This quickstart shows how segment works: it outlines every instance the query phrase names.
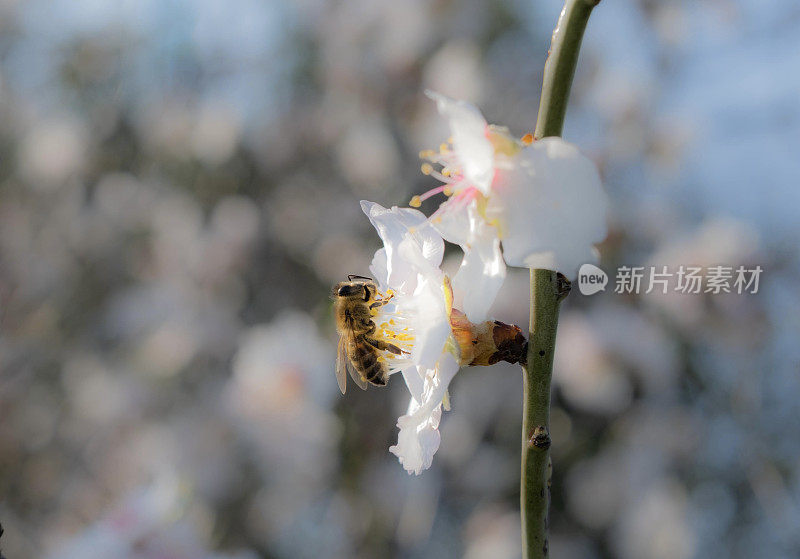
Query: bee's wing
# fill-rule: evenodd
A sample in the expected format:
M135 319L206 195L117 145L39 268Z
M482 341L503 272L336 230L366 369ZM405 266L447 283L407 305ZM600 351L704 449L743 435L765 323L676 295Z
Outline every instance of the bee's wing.
M350 359L346 359L346 367L348 372L350 376L359 388L363 390L367 390L367 384L361 377L360 373L358 372Z
M346 352L346 336L342 335L339 340L336 367L336 379L341 392L344 396L347 387L346 378L346 370L348 367L349 359Z
M363 390L367 390L367 385L351 361L347 354L347 347L348 343L356 343L352 336L344 333L340 338L338 347L338 351L336 367L336 374L338 385L343 395L346 391L346 371L357 385Z

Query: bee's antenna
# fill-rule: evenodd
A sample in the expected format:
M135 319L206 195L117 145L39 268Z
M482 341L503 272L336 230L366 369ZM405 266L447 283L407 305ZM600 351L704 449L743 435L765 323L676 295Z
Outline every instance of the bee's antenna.
M354 274L350 274L346 277L348 277L348 281L352 281L355 279L361 279L371 281L373 281L373 278L368 277Z

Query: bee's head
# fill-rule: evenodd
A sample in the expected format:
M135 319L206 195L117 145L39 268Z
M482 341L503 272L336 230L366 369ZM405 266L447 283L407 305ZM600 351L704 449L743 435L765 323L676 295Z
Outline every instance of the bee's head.
M356 281L340 282L334 286L333 292L334 298L346 298L360 300L366 303L374 301L377 295L377 288L373 281L358 280Z

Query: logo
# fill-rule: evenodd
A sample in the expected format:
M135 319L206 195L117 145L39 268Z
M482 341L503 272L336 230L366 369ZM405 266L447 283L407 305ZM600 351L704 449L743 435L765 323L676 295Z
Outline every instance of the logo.
M608 282L608 276L601 268L587 262L580 267L578 277L578 284L581 294L588 296L604 290Z

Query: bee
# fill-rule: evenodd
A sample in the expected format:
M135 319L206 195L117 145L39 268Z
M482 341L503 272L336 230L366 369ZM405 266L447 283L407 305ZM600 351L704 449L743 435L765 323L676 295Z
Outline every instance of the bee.
M378 298L377 286L371 278L349 274L348 281L336 284L333 289L337 330L340 335L336 368L337 382L343 395L346 391L346 371L354 381L362 390L366 390L368 383L378 386L385 386L388 381L388 371L386 362L381 357L381 352L387 351L396 355L404 353L400 348L375 337L376 325L373 320L373 314L376 309L388 303L392 296Z

